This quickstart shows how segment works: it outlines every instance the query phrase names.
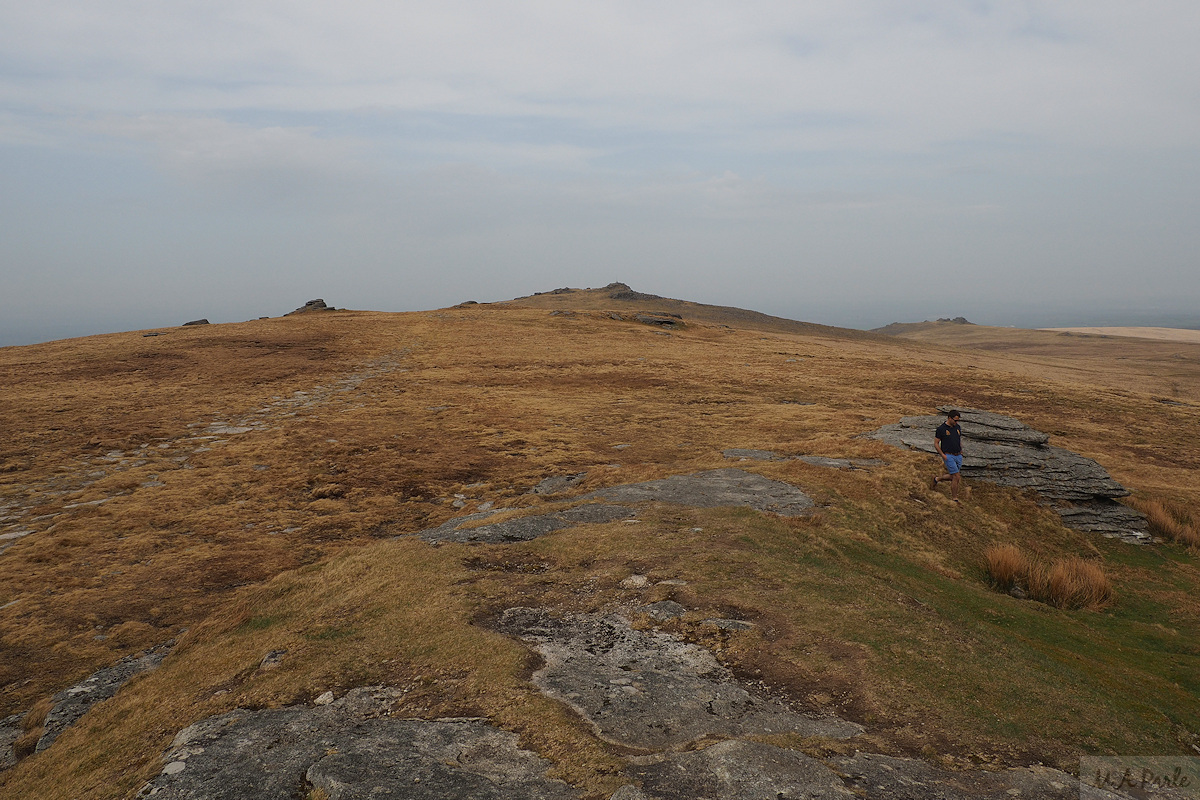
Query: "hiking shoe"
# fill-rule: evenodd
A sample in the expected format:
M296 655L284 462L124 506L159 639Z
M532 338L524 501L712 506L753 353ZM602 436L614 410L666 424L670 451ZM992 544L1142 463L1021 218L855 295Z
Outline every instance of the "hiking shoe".
M930 489L936 489L939 484L940 479L936 476L931 479L930 485Z

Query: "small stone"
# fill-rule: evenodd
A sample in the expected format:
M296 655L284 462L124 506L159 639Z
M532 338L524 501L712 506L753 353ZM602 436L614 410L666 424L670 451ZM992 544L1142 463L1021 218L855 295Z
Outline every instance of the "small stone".
M667 600L650 604L639 608L638 610L659 621L664 621L683 616L687 610L684 606L674 601Z
M284 655L288 652L287 649L270 650L263 658L260 663L260 668L265 670L277 668L282 661Z
M162 773L166 775L175 775L184 771L186 767L186 763L183 761L174 761L169 763L163 768Z
M322 706L331 704L335 699L332 691L326 691L314 700L314 705Z
M636 589L646 587L649 583L647 576L640 574L633 574L621 581L620 586L627 589Z

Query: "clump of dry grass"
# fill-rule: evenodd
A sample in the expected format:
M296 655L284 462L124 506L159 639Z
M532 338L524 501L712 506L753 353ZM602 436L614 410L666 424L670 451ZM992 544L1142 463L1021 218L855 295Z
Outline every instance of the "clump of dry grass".
M1037 600L1059 608L1082 609L1099 609L1112 602L1114 594L1111 582L1096 562L1073 556L1056 562L1046 569L1041 593L1033 595Z
M994 585L999 589L1006 592L1026 581L1032 569L1032 565L1027 555L1016 546L1009 544L992 546L985 553L986 569Z
M1175 503L1158 499L1147 499L1134 502L1136 506L1146 516L1151 533L1187 547L1200 548L1200 526L1186 509Z
M985 567L994 586L1001 591L1009 592L1017 587L1028 597L1060 609L1100 609L1112 603L1116 597L1111 582L1098 563L1074 556L1058 560L1049 565L1039 564L1013 544L990 546L985 553Z

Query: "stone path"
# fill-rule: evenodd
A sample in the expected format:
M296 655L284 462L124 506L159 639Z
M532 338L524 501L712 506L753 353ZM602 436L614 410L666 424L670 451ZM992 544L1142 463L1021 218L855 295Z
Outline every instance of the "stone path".
M134 489L96 500L82 501L83 492L102 478L149 465L164 472L191 468L189 461L192 454L214 450L234 437L269 429L280 421L335 400L350 402L352 394L366 381L393 372L405 372L401 365L408 353L405 349L371 362L336 380L285 396L275 396L260 407L239 415L188 424L191 434L145 443L130 451L112 450L103 455L78 459L73 468L56 474L42 482L28 485L0 499L0 555L20 538L49 530L63 517L108 502L118 496L156 488L163 485L156 474ZM33 516L31 509L58 504L57 510Z
M1151 542L1144 516L1115 500L1130 494L1096 462L1066 449L1050 446L1048 435L1030 428L1015 418L973 409L962 409L961 425L964 439L964 461L962 471L963 477L1036 492L1062 517L1064 524L1077 530L1092 531L1133 543ZM946 420L944 416L904 417L898 424L884 426L866 436L899 447L935 454L933 439L937 426ZM950 408L940 408L944 415Z

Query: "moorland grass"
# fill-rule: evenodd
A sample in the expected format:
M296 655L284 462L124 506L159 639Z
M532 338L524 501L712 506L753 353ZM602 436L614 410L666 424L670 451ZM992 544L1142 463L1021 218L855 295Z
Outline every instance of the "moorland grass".
M568 318L518 304L397 315L350 312L175 331L148 340L135 333L0 350L0 412L12 427L0 447L0 495L51 526L14 543L0 558L0 717L45 703L54 692L132 652L179 636L180 645L161 667L98 706L49 750L0 775L0 791L18 796L120 798L159 769L159 755L180 727L236 706L276 706L375 681L410 687L400 713L415 716L468 713L489 716L555 763L555 773L599 796L615 787L618 758L572 715L530 688L528 651L487 629L489 616L513 604L545 605L564 613L631 609L655 599L677 599L694 612L662 627L711 647L738 672L803 707L840 712L869 726L867 744L878 750L998 765L1046 760L1067 767L1082 753L1189 752L1196 738L1200 576L1193 555L1177 545L1137 548L1064 529L1055 514L1010 490L974 485L962 509L925 489L933 459L855 437L879 425L947 402L1012 414L1099 461L1125 484L1192 508L1200 498L1200 427L1194 407L1164 405L1137 389L1137 362L1093 359L1082 369L1059 369L1068 352L964 351L811 327L736 328L737 318L695 320L670 335L590 309ZM535 509L559 507L527 491L546 475L588 472L578 491L730 465L719 453L728 446L886 460L869 472L831 471L791 461L737 465L804 487L822 507L811 520L785 521L747 511L652 508L634 525L585 526L509 546L428 545L388 538L438 524L481 505ZM1098 613L1018 601L990 590L983 554L997 544L1013 544L1045 564L1072 558L1101 559L1120 599ZM263 420L262 430L201 440L210 421ZM750 618L755 630L734 634L698 624L704 614ZM321 390L383 358L394 366L344 390ZM687 581L630 592L619 585L630 572ZM259 670L263 654L288 649L279 669ZM320 397L320 402L279 405L293 397Z
M1038 563L1012 543L991 546L985 553L985 568L993 586L1004 593L1019 589L1032 599L1060 608L1097 610L1111 604L1115 599L1111 581L1095 561L1072 556L1057 560L1048 565Z

